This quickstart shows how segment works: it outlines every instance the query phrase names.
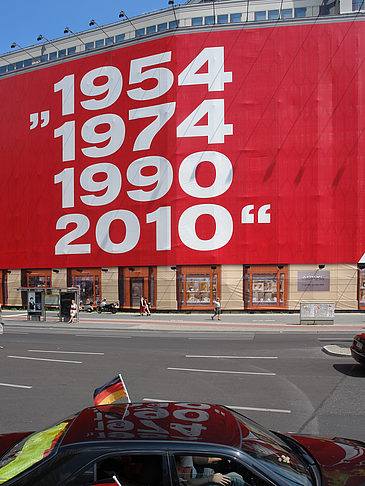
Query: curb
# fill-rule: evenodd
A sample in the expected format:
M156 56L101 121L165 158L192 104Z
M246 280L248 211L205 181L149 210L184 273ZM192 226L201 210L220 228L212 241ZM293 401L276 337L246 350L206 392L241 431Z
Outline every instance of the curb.
M351 352L349 347L345 347L336 345L327 345L322 347L322 351L327 354L332 356L345 357L351 357Z

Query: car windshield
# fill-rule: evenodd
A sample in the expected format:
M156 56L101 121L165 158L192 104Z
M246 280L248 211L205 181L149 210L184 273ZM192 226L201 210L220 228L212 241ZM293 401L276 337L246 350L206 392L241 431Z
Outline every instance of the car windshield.
M292 484L303 486L312 486L311 474L307 468L305 461L298 456L296 452L293 452L289 445L273 433L256 423L238 413L231 411L238 423L241 431L241 450L258 460L263 467L271 471Z
M51 427L27 436L10 449L5 455L0 458L0 484L10 480L17 475L23 472L55 451L57 446L60 442L66 431L74 419L74 415L62 421Z

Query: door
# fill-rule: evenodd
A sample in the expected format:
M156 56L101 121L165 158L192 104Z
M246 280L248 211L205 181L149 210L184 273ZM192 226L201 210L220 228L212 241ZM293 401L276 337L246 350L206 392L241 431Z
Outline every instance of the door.
M130 289L131 303L131 307L139 307L140 303L140 300L143 295L143 289L144 279L139 277L134 277L130 278Z

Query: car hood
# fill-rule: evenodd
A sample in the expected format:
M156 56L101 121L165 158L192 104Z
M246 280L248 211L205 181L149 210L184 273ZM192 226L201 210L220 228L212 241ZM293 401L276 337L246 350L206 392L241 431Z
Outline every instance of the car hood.
M25 437L33 433L34 432L22 432L20 433L19 433L0 434L0 458L11 448Z
M291 436L307 449L320 466L325 486L364 486L365 482L365 443L358 441L335 437L334 438L305 435L299 435L293 434Z

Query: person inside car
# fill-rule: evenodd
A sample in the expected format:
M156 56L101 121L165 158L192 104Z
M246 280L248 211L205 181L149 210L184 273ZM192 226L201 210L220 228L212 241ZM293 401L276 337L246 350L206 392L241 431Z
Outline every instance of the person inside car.
M214 469L209 467L201 467L221 461L221 458L214 457L182 456L176 456L176 462L177 472L181 486L199 486L214 485L218 484L222 486L244 486L245 482L242 477L242 476L235 472L231 472L226 474L216 473ZM199 473L195 465L199 468Z

